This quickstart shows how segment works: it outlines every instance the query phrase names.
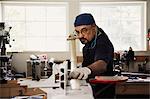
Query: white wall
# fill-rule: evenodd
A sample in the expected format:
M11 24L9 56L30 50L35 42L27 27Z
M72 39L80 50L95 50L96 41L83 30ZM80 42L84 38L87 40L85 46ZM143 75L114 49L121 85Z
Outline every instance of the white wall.
M16 71L20 72L24 72L28 69L26 67L27 65L26 60L30 59L29 55L30 56L32 54L39 55L43 54L47 54L47 55L49 59L53 57L54 58L57 60L63 60L70 59L70 54L68 53L62 53L64 52L60 53L62 52L58 53L54 52L55 53L50 53L46 52L48 53L40 52L24 52L22 53L13 53L12 64L12 65L16 70Z
M1 12L2 14L1 2L0 3L0 23L2 20L2 15Z
M150 28L150 0L147 0L147 18L148 22L147 20L148 24L147 22L147 28Z

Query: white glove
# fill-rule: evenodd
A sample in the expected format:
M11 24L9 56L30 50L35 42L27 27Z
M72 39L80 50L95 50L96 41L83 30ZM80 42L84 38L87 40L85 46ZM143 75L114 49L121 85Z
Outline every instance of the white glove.
M70 78L82 80L80 79L87 79L89 77L87 76L91 74L91 70L89 68L85 67L82 68L77 68L72 71L69 76L70 76Z

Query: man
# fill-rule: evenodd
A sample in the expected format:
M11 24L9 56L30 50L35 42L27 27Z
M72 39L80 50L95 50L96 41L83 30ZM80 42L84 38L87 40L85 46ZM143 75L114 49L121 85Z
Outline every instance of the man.
M127 57L126 61L127 60L128 71L131 72L130 70L132 66L132 69L134 69L134 52L132 48L133 47L129 47L129 51L127 53L126 59Z
M83 59L82 68L78 68L73 70L70 74L70 77L74 79L86 79L88 82L90 78L95 78L95 76L103 76L101 75L112 76L113 74L113 57L114 49L112 44L108 37L102 29L97 26L93 17L90 13L85 13L78 15L75 20L74 25L76 34L83 45L84 43L85 45L83 48ZM113 86L106 84L93 84L89 82L92 88L94 98L96 99L100 99L107 98L105 99L112 98L110 99L114 98L114 92L115 94L114 86Z

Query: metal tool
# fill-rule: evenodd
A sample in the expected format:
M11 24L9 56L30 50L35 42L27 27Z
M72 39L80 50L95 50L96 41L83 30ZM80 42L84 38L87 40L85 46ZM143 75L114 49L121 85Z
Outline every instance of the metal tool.
M10 70L10 68L8 68L9 64L9 61L12 57L12 55L8 56L10 55L7 55L6 50L6 44L9 44L9 46L12 46L8 43L10 43L10 34L9 33L12 27L11 28L10 26L8 31L5 30L5 23L4 22L0 22L0 47L1 51L0 58L0 83L7 82L5 81L7 78L7 74L8 70L10 74L11 73Z

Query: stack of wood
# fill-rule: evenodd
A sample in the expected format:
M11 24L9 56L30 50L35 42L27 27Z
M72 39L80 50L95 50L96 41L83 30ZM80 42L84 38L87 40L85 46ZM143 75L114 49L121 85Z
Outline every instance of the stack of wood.
M19 85L21 84L17 83L17 80L10 80L9 82L8 80L6 84L0 84L0 98L10 98L18 96L27 96L38 95L42 95L43 97L43 99L46 99L47 95L47 93L42 90L38 88L28 88L27 85Z

